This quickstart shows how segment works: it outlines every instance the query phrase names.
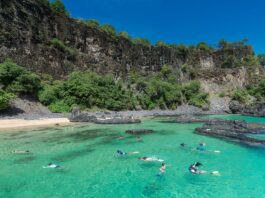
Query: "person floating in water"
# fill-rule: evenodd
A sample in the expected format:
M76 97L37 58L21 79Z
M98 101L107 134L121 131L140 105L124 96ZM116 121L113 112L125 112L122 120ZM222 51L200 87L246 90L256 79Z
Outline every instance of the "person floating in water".
M118 151L116 152L118 156L124 156L136 154L140 153L137 151L127 153L120 150L116 150Z
M202 151L202 152L206 151L206 143L203 142L199 143L199 144L196 148L197 151Z
M146 161L151 161L149 162L153 161L157 161L161 162L165 161L161 159L156 157L142 157L138 158L139 160Z
M207 172L203 170L199 170L199 166L202 166L202 163L198 162L194 162L196 163L190 165L189 167L189 171L194 174L203 174Z
M202 166L203 164L199 162L195 162L195 163L190 165L189 167L189 171L194 174L207 174L208 172L204 170L199 170L199 166ZM219 171L213 171L208 174L210 174L220 176L220 175Z
M50 162L47 166L43 166L43 168L52 168L59 169L63 169L63 167L62 166L51 163Z
M32 153L28 150L15 150L11 152L14 154L28 154Z
M138 135L137 140L138 142L142 142L143 141L141 137L139 136Z
M166 169L166 167L165 163L162 163L160 169L160 174L164 174Z
M185 148L187 145L185 143L181 143L180 146L181 148Z
M126 156L127 154L127 153L120 150L117 150L117 155L120 156Z

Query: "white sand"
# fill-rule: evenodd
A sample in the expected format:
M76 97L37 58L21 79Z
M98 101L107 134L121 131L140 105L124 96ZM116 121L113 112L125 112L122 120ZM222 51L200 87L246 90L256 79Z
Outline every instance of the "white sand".
M58 124L61 125L65 125L70 124L70 122L68 118L48 118L46 119L30 120L18 119L0 120L0 130L2 131L8 129L14 129L18 130L24 128L44 127L49 126L54 126Z

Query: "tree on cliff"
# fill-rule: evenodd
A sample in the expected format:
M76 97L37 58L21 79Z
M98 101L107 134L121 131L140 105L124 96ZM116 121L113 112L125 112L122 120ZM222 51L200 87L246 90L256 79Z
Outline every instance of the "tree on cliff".
M56 0L51 3L51 7L58 12L59 12L68 16L69 16L69 14L65 7L65 6L62 2L61 0Z

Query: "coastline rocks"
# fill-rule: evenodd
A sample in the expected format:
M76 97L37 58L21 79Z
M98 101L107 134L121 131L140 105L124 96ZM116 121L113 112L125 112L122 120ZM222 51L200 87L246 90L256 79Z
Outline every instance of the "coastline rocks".
M89 122L99 124L125 124L140 123L141 121L140 119L136 119L131 116L127 116L125 117L118 115L119 114L109 112L99 113L79 112L81 111L77 108L73 109L72 113L69 119L72 122Z
M95 117L97 116L86 114L88 113L80 113L75 115L73 114L72 113L70 117L69 118L70 122L95 122L97 118Z
M233 114L239 114L251 116L264 117L265 117L265 103L258 103L250 105L243 105L236 101L232 101L229 106L230 109Z
M141 120L140 119L128 118L117 117L119 118L112 117L114 118L97 118L94 122L94 123L99 124L128 124L137 123L141 123Z
M126 130L126 133L133 135L140 135L153 133L155 131L148 129L129 129L131 130Z
M176 119L162 121L160 122L167 123L182 123L180 124L189 123L202 123L207 122L212 120L214 121L223 120L221 119L214 119L203 117L203 115L182 115L175 118Z
M240 143L254 144L265 145L265 138L264 140L260 139L257 139L253 137L249 137L249 135L254 134L260 134L265 133L265 125L252 123L248 124L247 122L238 120L210 120L212 121L207 121L203 126L195 129L195 133L210 136L219 138L223 139L227 139L233 141L242 142Z

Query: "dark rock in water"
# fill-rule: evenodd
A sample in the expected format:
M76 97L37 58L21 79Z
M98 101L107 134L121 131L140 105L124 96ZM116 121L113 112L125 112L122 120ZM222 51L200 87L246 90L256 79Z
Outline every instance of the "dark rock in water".
M105 119L96 119L94 122L94 123L99 124L128 124L137 123L141 123L141 120L140 119L126 118L117 118L113 117L115 118Z
M240 102L234 101L230 103L229 107L232 113L237 114L239 114L251 116L265 117L265 103L257 103L249 105L245 105L238 103Z
M123 117L114 112L114 113L109 112L99 113L95 114L87 112L82 112L81 114L80 110L76 109L74 109L69 119L72 122L92 122L98 124L123 124L140 123L141 121L140 119L136 119L130 116Z
M212 121L207 121L203 126L195 129L195 133L199 134L206 135L229 140L236 141L244 143L251 144L265 145L265 140L256 139L254 138L248 137L249 134L256 134L265 133L265 125L252 123L248 124L247 122L238 120L210 120Z
M179 116L174 119L162 121L160 122L169 123L199 123L206 122L212 120L222 120L220 119L212 119L201 116L197 115L199 116L187 115L183 115Z
M132 129L130 130L126 130L126 133L133 135L139 135L152 133L155 131L148 129Z

